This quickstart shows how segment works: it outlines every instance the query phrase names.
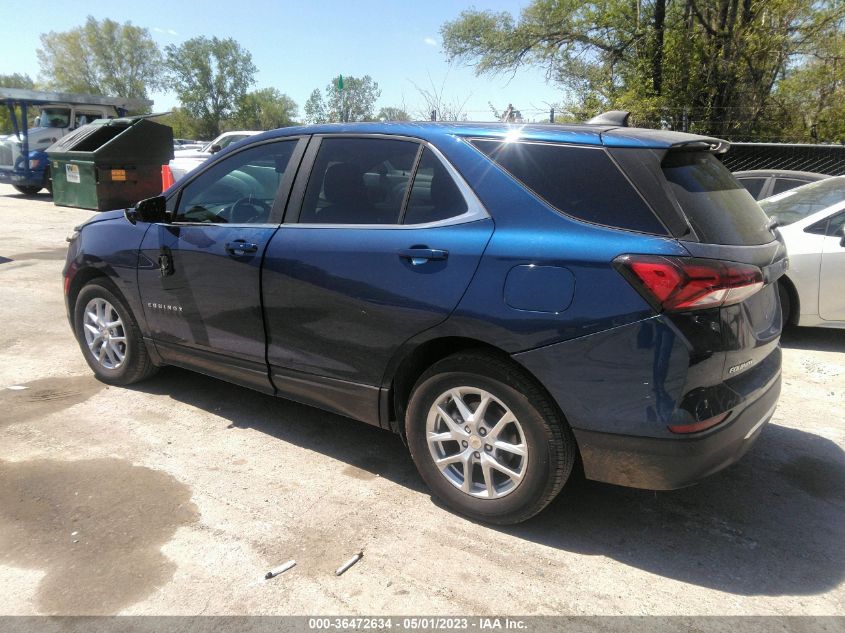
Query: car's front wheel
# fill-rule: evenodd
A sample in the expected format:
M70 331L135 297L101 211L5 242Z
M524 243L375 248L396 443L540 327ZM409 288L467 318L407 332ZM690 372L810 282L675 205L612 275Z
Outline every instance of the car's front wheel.
M420 377L412 393L406 417L406 434L413 459L421 475L436 497L458 512L479 520L499 524L510 524L524 521L540 511L553 500L569 477L575 460L576 446L570 430L545 392L518 366L495 355L482 353L456 354L438 362Z
M111 283L103 279L96 279L82 288L76 300L74 315L75 334L86 360L98 379L109 384L126 385L140 381L152 375L157 369L150 358L136 321L130 310Z

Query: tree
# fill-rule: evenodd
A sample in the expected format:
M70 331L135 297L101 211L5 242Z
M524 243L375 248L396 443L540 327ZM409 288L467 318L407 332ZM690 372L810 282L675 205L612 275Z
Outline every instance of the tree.
M200 136L211 137L219 135L222 122L233 115L239 102L245 95L249 87L255 82L254 77L257 70L253 63L251 54L231 38L222 39L199 36L186 41L178 46L170 45L165 48L170 87L174 89L184 109L200 123Z
M586 116L608 107L634 110L637 123L744 138L759 133L772 111L772 94L779 81L789 76L825 34L842 30L845 5L839 0L672 0L533 0L516 20L510 13L470 10L442 26L443 46L449 57L475 66L477 74L514 73L527 64L545 68L548 78L565 89L570 99L565 108Z
M352 77L342 77L342 90L340 85L341 76L336 77L325 87L323 95L317 88L312 92L304 108L307 122L314 123L368 121L374 119L374 111L375 103L381 94L378 84L368 74L360 78Z
M762 130L769 135L778 135L794 142L816 142L823 140L830 142L845 143L845 32L831 32L805 61L776 85L773 96L776 112L770 119L768 129Z
M36 86L33 81L28 75L24 74L15 73L10 75L0 75L0 87L9 88L32 89ZM8 134L14 131L8 108L3 105L0 108L0 134ZM15 108L18 123L20 124L20 108Z
M321 93L319 89L314 89L306 102L304 107L305 119L307 123L324 123L328 121L325 105Z
M443 79L439 87L437 86L431 76L428 76L429 88L423 88L412 81L423 103L422 108L418 112L418 116L422 119L428 120L434 112L435 120L446 121L465 121L467 117L464 110L469 96L462 100L445 97L445 87L448 77L448 73Z
M36 51L40 67L49 88L64 91L146 99L149 91L161 87L161 53L147 29L135 26L128 22L121 24L106 18L100 22L89 15L84 25L65 32L51 32L41 35L41 48Z
M237 111L227 125L231 129L260 130L267 130L294 125L296 121L298 108L294 100L272 87L254 91L246 94L238 101Z
M199 139L203 138L202 129L202 122L195 118L183 108L175 107L170 114L157 118L156 122L172 127L174 138L195 139ZM208 136L204 140L212 140L213 137Z
M410 121L411 118L404 108L388 106L381 108L376 116L376 120L393 121Z

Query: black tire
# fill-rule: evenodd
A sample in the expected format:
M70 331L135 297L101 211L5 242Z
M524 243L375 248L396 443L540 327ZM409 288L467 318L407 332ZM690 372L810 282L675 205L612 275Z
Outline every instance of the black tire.
M86 361L98 379L108 384L117 385L128 385L146 379L156 372L158 368L153 364L134 316L114 286L110 281L98 278L93 280L83 287L76 300L74 311L74 332ZM122 322L122 335L125 340L122 362L111 368L104 366L89 348L84 331L85 325L84 321L86 306L95 299L102 299L112 306Z
M26 195L35 195L40 191L42 187L30 186L25 186L13 185L14 188L19 192Z
M405 427L410 452L417 468L434 495L451 509L477 520L502 525L519 523L537 514L555 498L570 476L577 454L576 443L569 427L544 390L523 370L510 361L488 353L468 353L455 354L437 362L420 377L413 389L406 416ZM498 498L484 498L465 492L449 480L435 463L427 441L427 418L436 401L449 390L458 387L467 387L486 391L508 408L518 420L528 451L525 467L521 481L509 492ZM474 455L478 455L489 448L487 444ZM460 450L459 443L454 442L455 450Z
M793 312L791 294L789 290L782 281L778 281L778 291L782 314L782 318L783 326L786 327L793 325Z

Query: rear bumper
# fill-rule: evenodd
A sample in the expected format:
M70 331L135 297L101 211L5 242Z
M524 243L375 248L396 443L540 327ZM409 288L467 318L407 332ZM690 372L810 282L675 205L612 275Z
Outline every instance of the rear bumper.
M741 411L715 429L695 436L661 439L631 436L585 430L573 429L581 453L586 478L631 487L658 490L671 490L691 485L739 460L751 447L774 412L781 389L781 376L779 371L759 397L752 401Z

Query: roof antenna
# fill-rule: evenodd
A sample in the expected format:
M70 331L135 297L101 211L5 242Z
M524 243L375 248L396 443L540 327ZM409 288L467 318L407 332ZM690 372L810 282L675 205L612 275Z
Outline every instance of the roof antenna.
M628 127L628 120L630 116L630 111L612 110L600 114L590 119L586 124L595 125L610 125L622 127Z

